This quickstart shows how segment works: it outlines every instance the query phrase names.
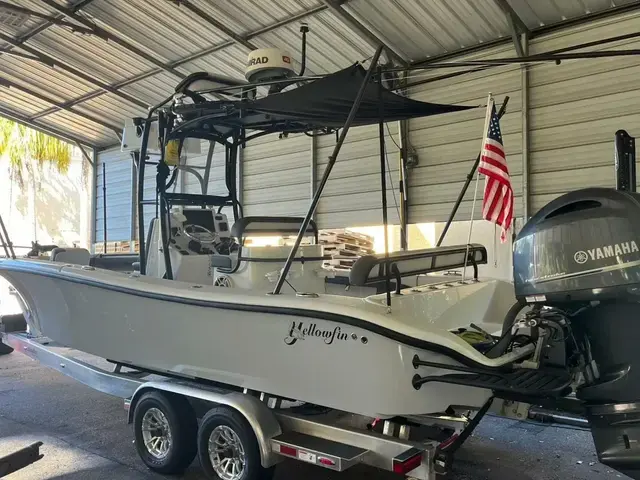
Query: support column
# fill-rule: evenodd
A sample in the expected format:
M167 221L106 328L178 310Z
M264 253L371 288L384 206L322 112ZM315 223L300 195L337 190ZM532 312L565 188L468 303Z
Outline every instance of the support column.
M137 183L137 168L132 157L131 168L131 214L130 237L130 253L135 253L135 241L140 239L139 238L142 234L142 232L138 232L136 236L137 224L137 197L138 199L137 190L138 190Z
M97 196L97 176L98 156L99 154L97 149L93 147L93 162L90 164L91 168L91 177L89 187L91 189L90 200L90 205L89 222L90 226L89 243L88 248L92 254L96 252L94 249L96 241L96 218Z

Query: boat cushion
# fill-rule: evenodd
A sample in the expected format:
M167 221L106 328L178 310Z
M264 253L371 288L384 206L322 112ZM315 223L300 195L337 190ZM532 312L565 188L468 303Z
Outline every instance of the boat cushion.
M129 272L134 271L134 262L139 262L139 254L97 254L92 257L89 264L94 267L104 269L121 272Z
M487 258L486 248L478 244L438 247L419 250L393 252L388 255L389 265L393 273L395 265L401 277L430 273L472 265L471 261L465 262L465 255L468 249L470 257L475 260L475 264L487 264ZM349 284L356 286L362 286L385 280L385 254L380 254L363 255L354 263L349 276Z
M63 248L57 247L52 250L50 255L51 261L80 265L89 265L91 256L89 251L84 248Z

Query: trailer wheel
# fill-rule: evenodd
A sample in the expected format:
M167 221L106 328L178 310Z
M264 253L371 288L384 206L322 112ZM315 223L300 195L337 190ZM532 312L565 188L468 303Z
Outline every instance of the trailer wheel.
M245 418L236 411L228 407L216 407L208 412L202 420L198 433L198 453L201 466L209 478L224 480L269 480L273 477L275 466L268 468L262 467L259 446L254 431Z
M143 395L136 405L133 418L134 431L136 448L143 462L153 471L164 474L176 474L181 473L191 464L197 453L197 419L190 404L186 398L177 395L151 391Z

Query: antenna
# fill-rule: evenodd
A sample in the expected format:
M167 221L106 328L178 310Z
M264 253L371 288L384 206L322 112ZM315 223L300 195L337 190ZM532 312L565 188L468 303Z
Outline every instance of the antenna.
M301 69L299 75L301 77L303 76L306 69L306 35L310 30L306 22L302 22L300 27L300 31L302 34L302 43L301 56L302 54L301 63Z

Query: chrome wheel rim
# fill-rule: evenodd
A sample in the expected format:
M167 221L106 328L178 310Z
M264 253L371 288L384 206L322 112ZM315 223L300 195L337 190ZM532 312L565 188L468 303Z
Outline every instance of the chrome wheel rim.
M223 480L239 480L244 473L246 460L244 448L240 439L233 429L224 425L220 425L214 428L209 438L208 447L209 456L214 472Z
M147 450L155 459L162 460L168 455L172 445L172 437L168 421L164 413L157 408L150 408L144 415L142 421L142 435L144 444Z

